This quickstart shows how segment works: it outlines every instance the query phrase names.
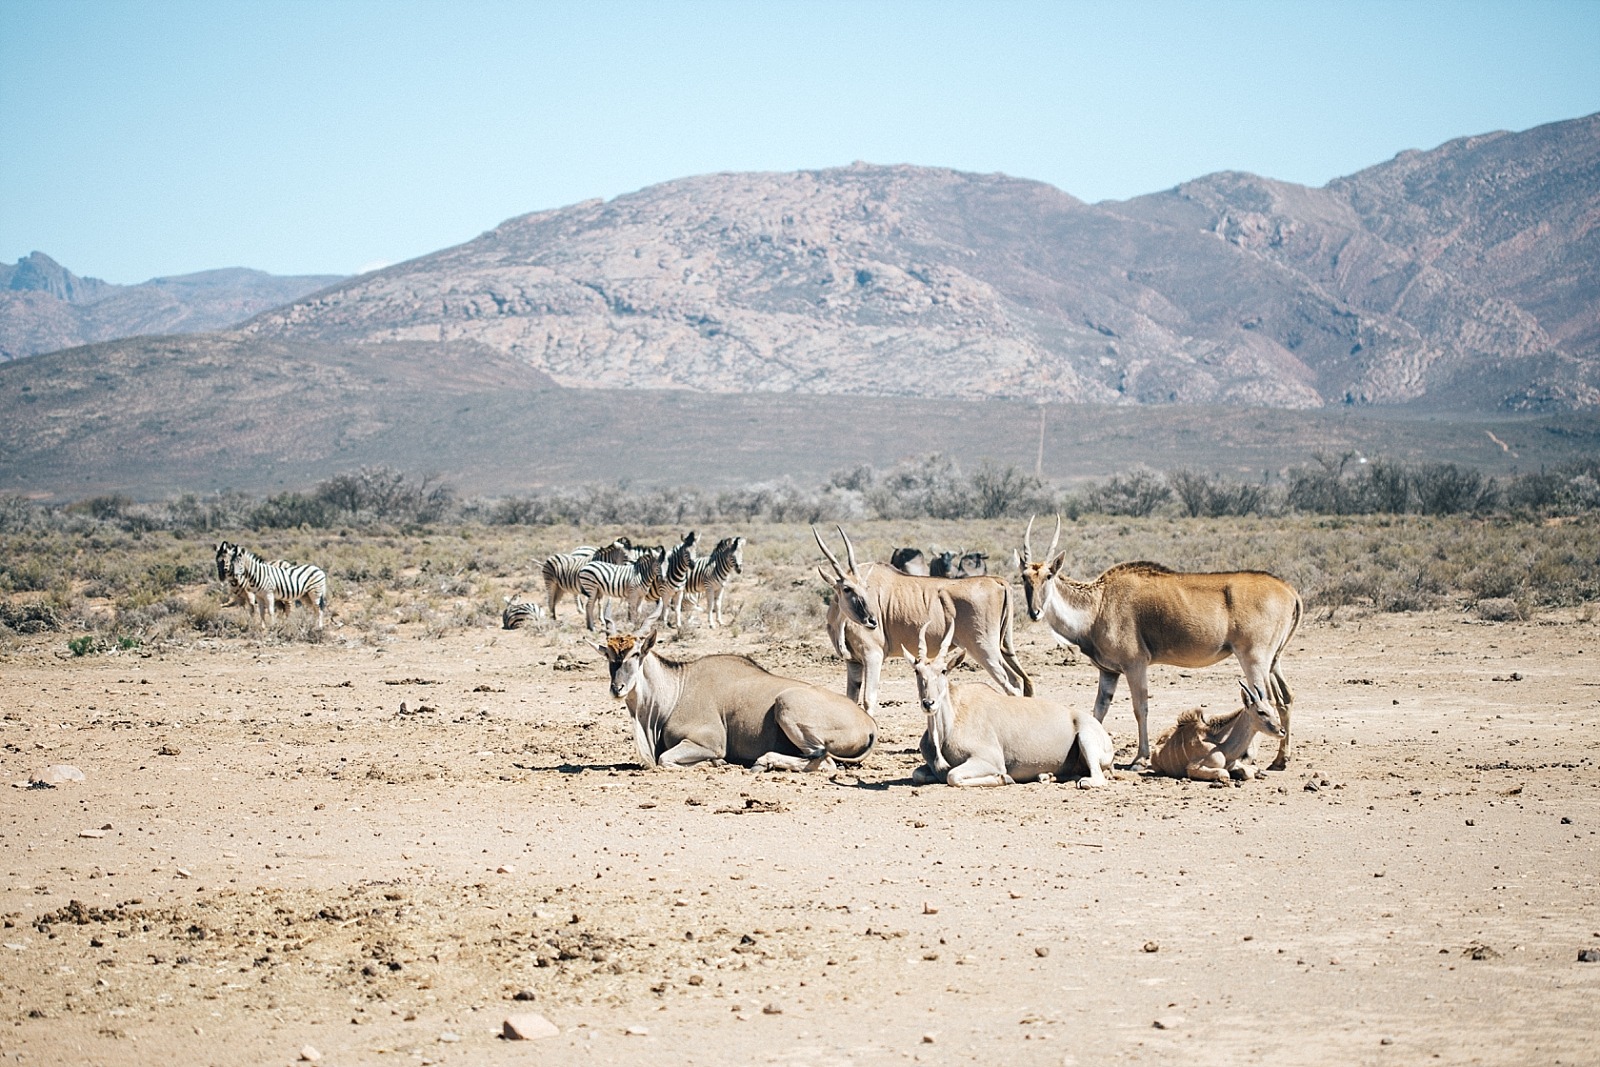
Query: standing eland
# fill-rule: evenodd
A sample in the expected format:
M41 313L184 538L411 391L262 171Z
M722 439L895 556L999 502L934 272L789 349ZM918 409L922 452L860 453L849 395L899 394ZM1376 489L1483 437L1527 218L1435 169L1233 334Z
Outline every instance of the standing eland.
M847 553L848 567L842 566L813 526L813 535L835 574L832 579L819 569L820 576L836 591L827 616L828 633L837 653L847 661L847 694L872 713L877 711L881 668L886 655L900 655L914 651L921 627L929 626L942 633L953 627L955 644L968 652L1007 693L1032 696L1033 684L1016 659L1012 644L1012 602L1009 584L996 577L945 579L908 575L884 564L867 563L858 567L849 536L838 526Z
M1247 686L1269 695L1281 718L1280 747L1271 769L1283 769L1290 754L1290 717L1293 695L1278 667L1281 654L1299 625L1303 611L1300 595L1282 579L1260 571L1178 572L1148 561L1114 565L1092 581L1080 582L1060 573L1066 553L1054 554L1062 528L1058 515L1055 534L1043 561L1032 560L1030 518L1020 555L1022 582L1030 619L1043 620L1056 634L1078 647L1101 672L1094 714L1103 722L1121 676L1126 674L1138 728L1137 764L1150 760L1147 671L1155 663L1194 668L1212 666L1231 655L1237 658Z

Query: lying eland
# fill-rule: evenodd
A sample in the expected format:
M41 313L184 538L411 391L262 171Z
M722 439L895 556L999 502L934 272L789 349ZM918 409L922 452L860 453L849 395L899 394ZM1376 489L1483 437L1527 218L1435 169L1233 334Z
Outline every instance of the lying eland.
M611 695L624 700L633 718L633 739L646 766L680 768L721 759L765 770L811 771L834 768L834 760L856 763L865 758L877 740L874 718L845 696L811 684L771 674L745 656L721 654L686 662L668 660L654 651L656 632L652 618L641 633L611 635L605 643L593 645L608 659Z

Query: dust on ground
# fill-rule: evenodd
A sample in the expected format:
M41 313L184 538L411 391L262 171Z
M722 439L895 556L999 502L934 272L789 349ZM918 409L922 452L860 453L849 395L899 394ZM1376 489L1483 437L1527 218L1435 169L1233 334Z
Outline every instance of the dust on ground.
M325 1064L642 1062L655 1064L1128 1063L1599 1063L1600 964L1577 961L1600 944L1597 863L1600 626L1572 612L1491 625L1448 613L1308 619L1283 662L1297 698L1290 769L1241 786L1215 787L1124 772L1103 792L1048 784L973 791L910 784L922 719L904 663L887 664L879 746L861 768L832 775L755 774L735 767L643 772L600 662L569 615L553 629L429 634L403 626L388 644L244 639L71 658L59 636L26 637L0 657L0 915L0 1058L11 1062L290 1064L310 1045ZM674 656L745 650L771 669L840 688L844 673L819 634L780 639L699 628L663 640ZM1229 707L1237 691L1232 666L1152 671L1153 730L1189 706ZM1035 626L1018 627L1019 655L1043 692L1093 702L1095 672ZM523 1011L545 1015L561 1034L533 1043L502 1040L501 1020ZM1135 732L1125 689L1106 721L1127 761ZM11 787L60 764L85 777L46 788Z

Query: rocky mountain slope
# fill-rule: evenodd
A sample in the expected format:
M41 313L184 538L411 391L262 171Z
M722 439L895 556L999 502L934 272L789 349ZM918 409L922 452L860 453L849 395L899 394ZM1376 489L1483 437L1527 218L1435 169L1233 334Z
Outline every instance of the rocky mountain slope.
M1409 403L1527 411L1600 406L1600 115L1516 133L1492 133L1401 156L1317 190L1233 172L1208 176L1155 196L1089 205L1040 182L927 168L867 166L783 174L716 174L667 183L624 196L515 218L469 242L357 279L259 316L243 327L251 336L316 342L473 341L526 362L567 386L1003 398L1094 403L1222 403L1289 407Z
M13 265L0 265L0 361L88 343L144 334L208 332L228 328L262 311L299 298L340 281L340 276L275 276L260 271L232 268L152 280L127 287L76 275L42 253L36 251Z

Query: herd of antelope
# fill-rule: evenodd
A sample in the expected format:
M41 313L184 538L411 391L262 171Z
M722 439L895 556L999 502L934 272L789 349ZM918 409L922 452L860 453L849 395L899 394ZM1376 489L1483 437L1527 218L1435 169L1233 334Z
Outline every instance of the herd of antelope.
M852 542L840 526L845 563L812 528L828 569L818 572L833 589L826 623L830 642L846 664L845 694L768 672L743 655L712 655L684 663L656 653L656 628L666 610L665 600L630 633L615 632L594 646L607 660L612 695L627 703L639 756L648 767L681 767L722 760L765 769L815 771L863 761L875 741L880 675L886 657L903 657L911 663L926 723L915 780L973 787L1074 778L1081 787L1101 786L1112 772L1113 742L1102 725L1120 678L1127 676L1139 731L1134 764L1167 775L1214 781L1255 778L1254 744L1262 733L1280 740L1272 769L1282 769L1288 760L1291 693L1278 664L1301 619L1302 601L1290 585L1264 572L1183 573L1148 562L1120 563L1087 583L1063 574L1060 519L1043 558L1033 557L1031 519L1018 554L1027 615L1082 652L1100 671L1099 693L1091 710L1039 696L1013 651L1013 593L1008 581L987 575L944 577L910 573L891 565L858 562ZM1152 664L1207 667L1232 655L1240 663L1242 706L1211 721L1197 710L1186 713L1150 746L1147 671ZM998 685L950 683L949 672L969 657Z
M546 605L508 596L502 624L508 630L556 612L563 595L580 604L589 631L604 627L606 641L593 645L607 660L612 695L626 702L640 759L649 767L684 767L723 760L765 770L818 771L865 760L875 742L881 671L886 658L909 660L926 721L915 779L965 787L1073 779L1082 787L1103 785L1112 771L1113 744L1103 725L1120 679L1126 676L1139 736L1134 766L1177 777L1214 781L1255 778L1254 746L1263 733L1280 742L1271 769L1283 769L1289 757L1292 695L1278 664L1302 617L1301 597L1285 581L1261 571L1177 572L1148 561L1117 564L1089 582L1066 575L1059 516L1049 548L1034 557L1031 518L1017 554L1025 612L1082 652L1099 671L1098 695L1089 710L1037 695L1013 648L1013 589L1008 581L988 574L981 553L934 554L943 576L932 575L921 550L900 549L891 564L860 563L846 531L838 527L845 562L812 530L828 569L818 572L832 589L826 623L830 643L846 664L845 692L772 674L743 655L720 654L680 663L655 651L660 624L685 625L684 602L703 605L708 629L722 623L725 590L743 569L743 537L725 537L705 556L696 555L693 531L675 547L634 545L627 537L550 556L542 564ZM1191 710L1151 743L1148 725L1148 670L1155 663L1194 668L1214 665L1232 655L1240 667L1241 707L1214 720ZM296 600L317 608L319 629L326 600L326 578L318 568L266 560L225 541L217 547L217 569L233 597L267 619ZM952 685L948 673L970 657L994 682ZM613 614L612 602L626 603L630 631L620 633Z

